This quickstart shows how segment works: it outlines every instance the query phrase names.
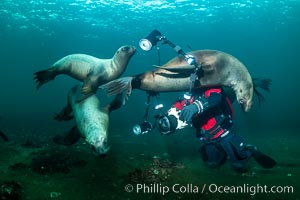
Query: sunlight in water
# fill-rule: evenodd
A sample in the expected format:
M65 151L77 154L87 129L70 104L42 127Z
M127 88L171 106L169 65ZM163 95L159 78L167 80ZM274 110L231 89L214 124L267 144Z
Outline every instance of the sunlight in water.
M46 0L34 1L29 2L21 0L5 0L0 2L0 14L7 23L5 24L6 28L22 29L23 31L27 29L37 29L42 32L51 33L49 24L70 23L78 23L101 28L101 30L113 27L118 31L136 32L138 28L134 25L128 30L127 22L130 21L137 24L143 24L142 29L146 28L151 29L159 24L162 26L182 23L195 25L193 24L209 25L222 22L229 19L235 22L241 21L256 20L257 16L261 16L271 18L270 16L277 15L272 18L276 26L284 25L287 20L297 20L293 15L293 4L297 1L260 1L242 0L238 1L228 0L218 0L214 1L200 0L177 0L173 1L167 0L154 0L150 1L146 0L120 0L116 1L104 0L54 0L50 2ZM261 23L258 19L257 23Z

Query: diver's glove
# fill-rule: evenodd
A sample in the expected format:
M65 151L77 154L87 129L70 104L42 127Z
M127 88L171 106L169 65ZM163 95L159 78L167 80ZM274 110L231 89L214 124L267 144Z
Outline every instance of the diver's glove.
M184 107L181 111L179 117L180 120L188 122L191 121L192 117L197 113L201 113L203 109L202 106L201 102L200 102L196 100L197 101L195 101L190 105Z

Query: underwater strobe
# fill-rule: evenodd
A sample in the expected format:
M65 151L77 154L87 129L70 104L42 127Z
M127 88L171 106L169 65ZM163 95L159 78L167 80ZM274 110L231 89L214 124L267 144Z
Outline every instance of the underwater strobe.
M190 65L194 66L195 68L193 73L191 73L190 78L190 86L189 91L188 91L184 94L184 98L188 100L191 96L191 91L194 85L197 78L197 71L200 69L201 65L196 62L196 58L192 55L188 54L185 53L180 46L176 45L169 40L164 36L162 36L161 32L155 29L149 35L144 38L140 40L139 44L140 46L144 51L148 51L152 49L152 47L156 45L159 41L162 41L162 44L167 44L172 48L173 48L176 53L183 56L186 62Z
M145 51L148 51L152 49L152 47L156 45L158 41L162 40L163 36L162 35L159 31L155 29L156 30L154 30L147 36L143 39L140 40L139 44L141 48Z
M138 135L147 133L153 129L151 128L153 128L151 123L147 121L144 121L140 123L135 125L133 128L133 130L134 134Z
M153 127L151 123L147 120L148 118L149 110L151 105L150 104L151 97L155 97L155 104L154 109L157 110L163 107L163 104L160 104L158 98L158 93L154 92L147 92L147 101L145 102L146 108L144 117L142 122L133 126L133 130L134 134L138 135L147 133L151 131L155 126Z

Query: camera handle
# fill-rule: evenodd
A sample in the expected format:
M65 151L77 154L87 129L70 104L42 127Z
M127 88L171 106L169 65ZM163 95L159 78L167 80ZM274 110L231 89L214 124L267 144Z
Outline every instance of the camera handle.
M151 97L155 96L157 101L157 97L158 93L156 92L147 92L147 101L145 103L146 107L145 114L143 117L143 121L140 123L133 126L133 132L137 135L138 135L150 132L155 126L153 127L151 123L148 120L148 116L150 107L150 103Z
M149 112L150 105L150 101L151 97L149 93L147 91L148 96L147 94L147 100L145 104L146 106L145 115L143 116L143 120L146 121L147 121Z

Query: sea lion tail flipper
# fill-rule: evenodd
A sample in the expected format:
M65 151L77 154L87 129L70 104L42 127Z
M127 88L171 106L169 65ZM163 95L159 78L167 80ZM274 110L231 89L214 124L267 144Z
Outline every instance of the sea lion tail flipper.
M131 83L134 77L123 77L109 82L99 87L101 89L105 90L108 96L115 95L123 92L126 91L126 96L129 97L131 93L132 89L132 85Z
M79 141L80 137L80 133L77 127L75 126L70 129L70 130L67 134L63 136L64 135L55 135L57 136L53 137L53 141L57 144L64 145L72 145Z
M125 100L127 99L127 95L125 90L124 92L117 94L113 101L106 105L107 108L109 113L120 108L123 105L125 105Z
M54 71L54 67L51 67L51 68L44 70L38 71L34 73L34 80L35 80L37 84L36 88L38 89L43 85L48 82L54 79L56 75L55 75Z
M272 82L272 80L270 79L264 78L266 79L254 78L252 79L254 88L258 88L257 87L262 89L268 92L270 92L270 86Z
M55 113L54 119L58 121L67 121L73 119L74 116L70 113L72 113L72 107L69 105L68 105L62 109L59 113Z
M254 93L256 94L259 102L259 105L261 105L262 101L263 103L265 99L264 97L257 89L257 88L261 88L261 89L266 91L269 92L270 92L270 87L272 80L270 79L264 79L256 78L252 78L253 84Z
M9 141L8 137L0 130L0 137L4 139L2 140Z

